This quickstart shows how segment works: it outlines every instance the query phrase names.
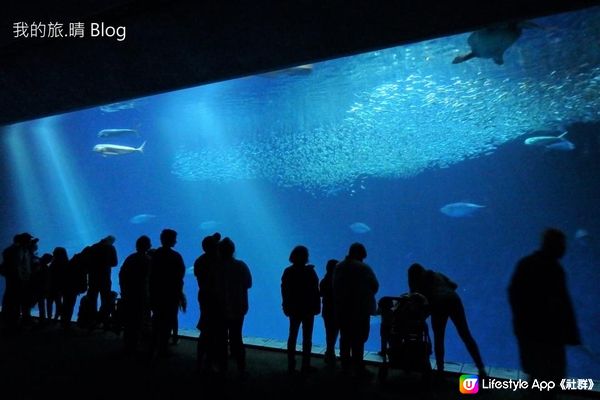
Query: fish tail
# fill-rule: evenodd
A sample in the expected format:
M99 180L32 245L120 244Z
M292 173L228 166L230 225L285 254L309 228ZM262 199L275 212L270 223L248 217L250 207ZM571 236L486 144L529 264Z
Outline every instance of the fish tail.
M455 57L453 61L452 60L452 64L456 64L464 62L469 60L475 57L475 54L472 52L465 54Z
M138 151L142 153L143 153L143 150L146 144L146 141L144 141L140 147L136 149Z

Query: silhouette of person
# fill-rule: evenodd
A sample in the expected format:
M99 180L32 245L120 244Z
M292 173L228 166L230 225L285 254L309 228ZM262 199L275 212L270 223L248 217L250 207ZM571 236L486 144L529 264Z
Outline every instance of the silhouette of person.
M309 252L306 247L301 245L296 247L290 252L289 260L292 264L284 270L281 280L281 288L283 312L289 319L289 332L287 344L288 369L290 373L295 371L295 361L296 343L300 325L302 325L302 364L301 371L305 373L312 371L311 364L312 339L314 320L314 316L320 313L319 279L312 264L308 264L309 258Z
M2 301L2 314L3 324L5 328L5 333L9 334L13 334L17 332L20 310L19 312L20 290L20 282L18 272L18 265L23 255L23 245L22 234L16 234L13 238L12 244L3 250L2 274L5 278L5 289Z
M168 352L168 342L173 325L173 321L177 318L180 296L183 289L183 280L185 273L185 267L182 256L173 249L177 241L177 232L170 229L164 229L160 236L161 246L152 253L150 272L150 294L152 313L152 333L151 356L157 351L158 356L166 356Z
M432 329L434 334L434 348L437 372L441 374L444 370L444 360L445 350L444 346L446 326L449 318L453 322L459 335L476 365L480 376L487 376L483 362L477 345L469 329L462 300L456 292L458 285L442 273L425 269L422 265L415 263L408 268L408 280L410 293L420 293L426 297L430 305Z
M326 341L325 362L331 365L335 364L336 359L335 348L339 332L339 326L336 319L334 310L333 287L333 281L334 269L339 261L335 259L329 259L326 265L326 273L320 282L319 287L320 296L322 297L322 316L324 323L326 334Z
M32 306L38 305L39 321L41 324L45 324L46 318L51 319L52 317L52 312L51 307L48 315L46 314L47 308L49 304L48 300L50 293L50 276L49 265L53 257L51 253L46 253L39 257L35 257L32 266L32 272L31 277L33 298L33 302Z
M61 324L65 330L69 330L71 327L72 318L78 294L86 293L88 284L87 281L88 263L88 259L91 255L91 246L86 246L81 252L77 253L69 260L65 249L64 254L58 257L62 259L63 255L67 262L65 273L63 288L63 302L61 318ZM85 306L85 302L82 297L80 304L80 312ZM91 321L81 321L82 325ZM59 253L64 253L60 249ZM55 253L55 260L57 257Z
M150 257L147 252L151 247L151 241L148 236L142 235L136 241L136 252L128 256L125 260L119 272L119 282L122 300L121 304L123 313L124 325L124 342L125 352L130 353L135 352L141 334L144 311L144 307L147 301L145 298L147 294L146 287L146 282L148 278L150 269Z
M194 274L196 277L198 285L198 299L200 311L200 317L197 326L200 332L197 344L197 365L199 372L203 369L206 357L206 366L211 366L216 360L216 339L219 335L218 330L223 329L224 323L223 319L225 304L223 285L223 273L222 275L218 244L221 238L221 234L217 232L212 235L204 237L202 241L202 248L204 252L194 261Z
M33 237L27 233L23 234L24 241L27 241L25 248L24 258L19 270L23 285L22 287L21 310L22 317L25 324L30 324L33 322L31 318L31 308L33 307L35 298L33 275L39 263L39 257L37 256L38 244L38 239Z
M377 309L377 314L381 316L380 329L380 350L378 354L382 356L386 356L389 343L392 326L393 316L393 311L394 307L397 302L393 297L385 296L378 300Z
M114 246L115 238L112 234L102 239L90 247L92 255L89 258L89 287L87 295L94 312L96 311L98 294L100 294L101 303L99 311L95 322L105 325L108 323L112 306L112 299L111 290L112 286L111 273L111 268L117 265L118 262L116 250ZM90 328L95 327L92 324Z
M171 344L176 345L179 343L179 331L178 316L174 319L172 328L171 329ZM184 313L187 311L187 299L183 290L180 294L178 306L178 310Z
M514 331L517 338L523 371L533 378L558 382L566 375L566 362L565 345L581 345L577 323L567 286L564 270L559 261L566 253L566 236L559 230L551 228L543 232L540 249L520 260L517 265L508 288L509 299L512 310Z
M244 319L249 309L248 298L248 291L252 286L252 277L249 269L246 263L234 257L235 251L235 244L230 238L226 237L219 242L219 251L225 291L225 312L224 316L225 326L225 344L229 343L231 356L236 360L238 372L244 374L246 367L246 358L242 332ZM227 353L227 348L225 348L225 356Z
M53 303L56 304L56 311L54 317L57 321L63 313L63 308L66 276L69 260L66 249L62 247L56 247L53 251L52 260L49 266L50 276L50 288L47 307L48 311L48 318L52 318L53 310Z
M38 239L27 233L22 233L14 236L12 244L3 251L3 267L5 278L5 290L3 300L2 314L6 329L6 333L11 334L17 333L19 326L19 318L22 317L22 322L26 324L31 323L31 308L32 304L31 281L32 264L37 245Z
M371 267L362 261L367 257L366 248L360 243L354 243L350 246L347 257L336 266L333 279L334 309L340 329L340 357L343 369L347 371L352 367L359 376L367 374L364 362L364 345L370 334L370 316L376 314L376 303L375 296L379 288L379 283Z

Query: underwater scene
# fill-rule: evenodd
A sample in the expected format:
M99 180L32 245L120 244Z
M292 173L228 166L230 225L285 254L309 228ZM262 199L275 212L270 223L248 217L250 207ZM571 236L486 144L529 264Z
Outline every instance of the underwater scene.
M110 234L115 236L119 263L113 270L113 290L118 291L118 270L140 235L147 234L158 248L161 229L170 228L178 232L176 248L186 262L185 291L190 307L178 316L180 329L195 329L199 314L193 264L202 251L201 239L217 231L235 241L236 257L248 263L253 279L243 332L245 336L286 340L289 325L281 307L281 276L293 246L306 245L320 279L330 258L343 259L353 241L366 245L368 262L381 284L377 298L408 292L407 269L414 261L445 274L457 283L470 327L486 365L519 369L519 357L506 290L517 261L538 248L542 231L549 226L560 229L568 236L567 253L562 260L585 349L568 348L568 375L583 378L600 378L600 264L600 7L527 21L493 40L471 32L225 81L1 127L0 135L1 169L4 192L0 201L1 241L6 248L15 233L27 231L40 238L38 255L63 245L70 256ZM446 361L472 362L451 323L446 333ZM366 350L379 351L379 317L373 317ZM326 344L322 319L316 317L313 344Z

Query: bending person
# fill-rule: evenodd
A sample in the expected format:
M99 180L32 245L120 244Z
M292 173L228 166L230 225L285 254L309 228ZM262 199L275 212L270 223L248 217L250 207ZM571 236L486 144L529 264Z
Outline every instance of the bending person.
M431 320L434 337L434 349L438 374L443 372L445 349L444 344L446 326L449 318L453 322L459 335L476 365L480 376L487 376L483 362L477 345L469 329L462 300L456 292L458 285L441 273L425 269L422 265L415 263L408 268L408 280L410 291L422 294L428 299L431 309Z

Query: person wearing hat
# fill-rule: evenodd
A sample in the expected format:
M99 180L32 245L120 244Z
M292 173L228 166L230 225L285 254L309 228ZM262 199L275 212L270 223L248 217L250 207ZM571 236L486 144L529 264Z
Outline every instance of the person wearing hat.
M4 322L8 331L14 332L18 328L19 318L22 314L23 322L29 323L31 316L30 312L32 303L31 289L30 280L33 255L37 248L38 239L26 232L14 236L12 244L3 251L3 267L6 285L5 292L2 304Z

